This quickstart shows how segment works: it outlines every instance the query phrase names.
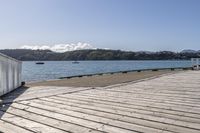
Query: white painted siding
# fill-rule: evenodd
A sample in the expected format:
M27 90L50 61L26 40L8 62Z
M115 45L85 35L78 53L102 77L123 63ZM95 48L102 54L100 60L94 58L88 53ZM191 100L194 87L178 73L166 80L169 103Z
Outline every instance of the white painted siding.
M0 54L0 96L7 93L20 86L21 84L21 74L22 64L21 62L10 57L6 56L2 54Z

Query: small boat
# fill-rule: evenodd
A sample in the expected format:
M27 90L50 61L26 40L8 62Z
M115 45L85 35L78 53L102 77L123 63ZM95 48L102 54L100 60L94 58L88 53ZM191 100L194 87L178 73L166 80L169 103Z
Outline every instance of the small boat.
M81 62L76 61L71 62L74 64L79 64Z
M42 65L46 63L43 62L36 62L37 65Z

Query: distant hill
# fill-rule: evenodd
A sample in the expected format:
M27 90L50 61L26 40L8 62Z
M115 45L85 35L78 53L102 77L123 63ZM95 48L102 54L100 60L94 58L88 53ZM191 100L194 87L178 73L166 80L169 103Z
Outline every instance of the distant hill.
M192 49L185 49L187 50L182 50L181 53L199 53L200 51L190 50Z
M177 53L169 51L151 52L142 51L136 52L129 51L113 50L98 49L94 50L83 50L71 51L63 53L59 53L53 52L49 50L37 50L17 49L7 49L3 50L0 50L0 52L7 55L22 61L55 61L74 60L179 60L177 59L183 60L192 58L196 57L200 58L200 52L184 51Z

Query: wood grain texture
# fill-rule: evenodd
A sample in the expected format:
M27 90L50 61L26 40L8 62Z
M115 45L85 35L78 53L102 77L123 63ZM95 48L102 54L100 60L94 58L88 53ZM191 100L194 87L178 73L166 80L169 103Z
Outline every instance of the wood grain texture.
M5 105L0 108L0 131L11 133L15 132L26 133L32 132L49 133L60 133L64 132L75 133L123 133L200 133L200 71L186 71L138 82L106 87L91 88L61 87L41 87L36 87L25 90L19 90L12 93L3 98Z

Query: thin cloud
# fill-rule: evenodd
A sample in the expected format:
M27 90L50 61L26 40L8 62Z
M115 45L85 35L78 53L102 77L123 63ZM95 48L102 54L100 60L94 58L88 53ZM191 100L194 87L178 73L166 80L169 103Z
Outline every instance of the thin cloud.
M69 44L56 44L52 46L42 45L43 46L35 45L25 45L19 48L23 49L27 49L38 50L50 50L56 52L64 52L77 50L90 49L96 49L96 48L92 46L93 45L86 43L82 43L80 42L76 44L73 43Z

